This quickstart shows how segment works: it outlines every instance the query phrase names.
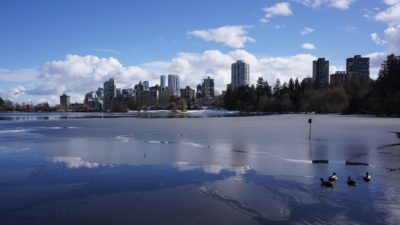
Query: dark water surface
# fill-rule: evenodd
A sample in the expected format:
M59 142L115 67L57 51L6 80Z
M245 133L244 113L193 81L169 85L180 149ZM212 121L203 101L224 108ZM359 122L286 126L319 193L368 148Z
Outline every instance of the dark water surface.
M45 225L50 224L205 224L400 224L400 148L396 144L400 142L395 132L400 132L400 119L325 115L313 115L312 141L308 140L308 115L277 115L254 117L177 118L151 118L97 117L93 118L83 117L42 119L38 118L52 115L32 115L22 119L6 119L0 122L0 225L29 224ZM333 188L322 188L318 179L327 176L334 171L338 173L339 179ZM347 176L352 176L358 183L358 187L349 187L346 182ZM372 182L366 183L361 179L366 170L372 174Z

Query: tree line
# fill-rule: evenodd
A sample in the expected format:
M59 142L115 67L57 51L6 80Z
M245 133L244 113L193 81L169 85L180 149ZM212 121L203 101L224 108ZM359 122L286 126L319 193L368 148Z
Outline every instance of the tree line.
M376 81L370 80L353 79L342 83L337 83L331 84L327 87L321 87L309 78L303 79L301 82L297 79L291 79L287 82L283 83L278 79L274 85L270 86L268 82L261 77L257 81L256 85L240 87L234 90L228 88L224 97L224 107L230 110L237 110L249 112L277 112L282 113L291 112L298 113L305 112L328 113L355 114L398 115L400 115L400 58L390 54L383 63Z

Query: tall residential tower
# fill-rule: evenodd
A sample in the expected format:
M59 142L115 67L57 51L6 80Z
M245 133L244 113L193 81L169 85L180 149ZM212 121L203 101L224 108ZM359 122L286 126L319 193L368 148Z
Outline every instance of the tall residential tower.
M214 79L212 79L209 77L205 79L203 79L202 90L202 94L204 98L213 98L215 97L214 84Z
M179 76L177 75L168 75L168 91L171 96L179 97L180 95L179 78Z
M232 64L231 69L231 88L234 89L235 89L241 86L248 86L250 82L250 71L249 64L248 64L241 60L236 61L238 62Z
M111 109L112 103L117 94L116 91L116 86L114 80L115 79L109 79L108 81L104 82L104 89L103 110L106 111L110 109Z
M314 61L313 62L313 81L318 83L321 87L325 87L329 85L329 61L324 58L318 58L318 60Z
M348 58L346 61L346 71L348 79L352 79L369 80L370 78L370 59L366 57L362 57L361 55L356 55L352 58Z
M165 82L166 78L165 75L161 75L160 78L160 83L161 89L165 89L166 87L166 83Z
M64 94L60 96L60 106L64 108L68 108L70 105L70 96L69 96L65 94Z

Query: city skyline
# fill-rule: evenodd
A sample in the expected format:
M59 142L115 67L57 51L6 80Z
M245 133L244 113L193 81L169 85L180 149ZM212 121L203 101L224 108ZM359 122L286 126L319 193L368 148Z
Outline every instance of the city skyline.
M58 102L58 96L66 92L71 95L71 102L82 101L87 90L94 90L109 78L115 77L118 86L125 87L141 80L148 80L152 84L159 83L160 75L176 74L181 77L181 87L189 86L193 87L209 75L215 79L215 90L222 91L230 81L230 64L241 59L249 63L251 69L250 84L254 84L260 75L273 84L278 77L283 81L297 77L301 79L312 76L311 62L323 56L330 61L330 74L346 70L346 59L358 54L371 57L371 78L375 79L381 63L385 56L391 53L399 54L400 21L398 11L400 1L333 1L309 1L292 1L260 1L254 2L240 1L234 4L206 1L201 3L169 4L158 1L131 3L127 1L119 1L111 7L104 1L97 1L95 8L89 3L82 3L58 1L57 4L40 0L41 4L15 1L1 1L0 13L2 17L1 22L8 34L0 38L2 50L0 54L0 96L19 102L30 100L34 102L47 101L53 103ZM106 10L110 10L107 20L100 18ZM92 8L91 19L85 13L88 8Z

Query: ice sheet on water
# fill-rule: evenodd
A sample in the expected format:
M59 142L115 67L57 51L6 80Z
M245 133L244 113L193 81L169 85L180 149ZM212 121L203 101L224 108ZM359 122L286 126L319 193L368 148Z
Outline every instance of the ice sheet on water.
M19 148L5 147L7 146L0 146L0 154L9 154L22 152L29 151L30 149L29 147Z
M16 128L14 129L4 129L0 130L0 134L8 134L19 133L26 132L30 131L28 129Z

